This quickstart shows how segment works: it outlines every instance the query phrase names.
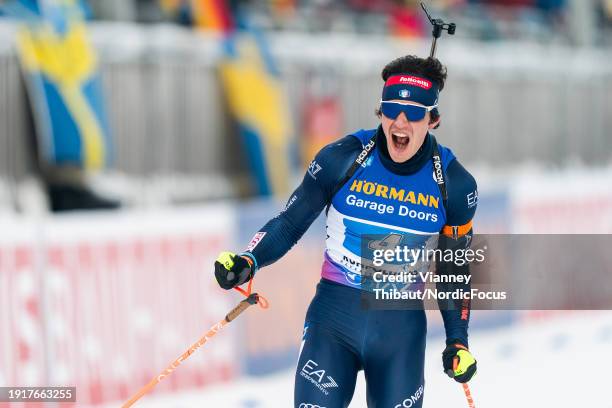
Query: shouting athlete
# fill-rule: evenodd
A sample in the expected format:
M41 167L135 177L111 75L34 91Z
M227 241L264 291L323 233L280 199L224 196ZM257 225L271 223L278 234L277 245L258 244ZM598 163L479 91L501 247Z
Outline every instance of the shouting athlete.
M467 248L470 242L477 195L475 180L456 158L450 149L438 144L430 131L440 124L438 100L446 79L446 69L437 59L405 56L391 62L381 71L384 84L377 114L381 122L376 129L358 131L324 147L313 160L301 184L291 196L285 209L258 231L245 252L238 254L223 251L215 263L215 276L221 288L230 289L246 282L261 268L278 260L297 242L321 212L325 208L327 237L321 280L306 315L303 339L295 379L294 407L317 406L329 408L347 407L353 395L358 371L364 370L367 387L367 407L422 407L424 392L424 360L427 318L423 309L403 310L363 306L361 294L372 290L372 285L365 285L364 248L379 248L402 244L422 249L432 247ZM468 350L469 300L456 307L440 307L445 327L446 347L442 354L443 370L459 382L468 382L476 372L476 362ZM413 262L417 272L430 268L430 262ZM369 235L378 237L377 242L363 242Z

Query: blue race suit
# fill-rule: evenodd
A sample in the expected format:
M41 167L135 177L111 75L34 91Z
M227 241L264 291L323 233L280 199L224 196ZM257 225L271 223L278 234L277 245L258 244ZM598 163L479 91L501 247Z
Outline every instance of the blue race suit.
M421 407L424 393L424 362L426 321L424 310L366 310L360 306L361 280L361 241L363 236L373 234L416 247L434 246L442 233L452 228L454 242L467 247L471 233L471 221L475 213L477 195L475 179L462 167L449 148L438 145L448 197L446 209L435 176L432 157L435 141L429 133L418 152L408 162L396 163L391 160L381 126L377 129L359 131L324 147L311 163L302 183L293 193L283 211L264 226L256 235L245 254L253 258L258 268L271 264L285 254L300 238L324 208L328 207L326 228L327 236L321 280L306 316L303 340L295 378L295 407L347 407L353 394L357 372L363 368L366 380L368 407ZM458 342L467 346L469 311L465 308L441 310L448 344ZM364 147L374 135L376 142L374 150L346 183L337 191L338 185Z

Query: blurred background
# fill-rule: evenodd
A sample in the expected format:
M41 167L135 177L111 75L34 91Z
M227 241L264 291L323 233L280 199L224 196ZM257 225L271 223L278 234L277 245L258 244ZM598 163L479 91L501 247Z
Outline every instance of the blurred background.
M219 250L241 251L260 227L280 210L316 152L323 146L353 131L379 125L374 113L381 90L380 71L387 62L404 54L429 55L432 30L417 0L306 0L0 0L0 386L77 385L78 406L117 406L164 368L241 299L216 287L211 271ZM458 24L456 36L440 39L437 56L448 68L448 80L440 100L441 127L434 132L441 143L451 148L479 183L479 203L474 232L492 234L611 234L612 226L612 0L433 0L426 2L433 16ZM254 286L271 301L269 311L251 309L188 360L139 403L143 407L292 407L293 379L304 315L319 276L324 242L324 220L320 217L302 240L284 259L260 272ZM479 373L472 383L477 406L497 407L548 405L612 407L604 393L605 359L612 344L612 313L605 311L476 311L472 316L471 348L479 362ZM444 341L439 313L431 310L429 317L425 407L465 406L461 389L443 374L439 360ZM361 375L351 407L365 407L365 388Z

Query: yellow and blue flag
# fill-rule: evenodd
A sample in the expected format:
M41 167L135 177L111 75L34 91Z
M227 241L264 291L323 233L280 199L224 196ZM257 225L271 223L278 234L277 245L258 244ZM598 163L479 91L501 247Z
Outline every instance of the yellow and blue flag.
M231 112L237 121L250 159L252 171L257 181L258 191L260 195L283 195L287 193L292 170L291 161L291 149L294 145L291 135L291 127L287 105L280 83L278 72L270 55L267 46L261 34L252 30L229 33L225 39L225 57L220 67L221 77Z
M159 0L163 10L170 14L177 14L188 9L188 19L196 29L217 33L223 46L224 56L220 65L220 78L231 115L237 122L254 177L257 192L261 195L282 195L287 193L290 177L293 169L299 167L299 160L295 141L291 137L292 129L286 102L280 83L278 71L262 33L246 25L244 19L240 19L231 8L231 2L224 0ZM293 0L282 0L289 3Z
M20 61L26 75L26 85L32 101L34 117L38 134L42 159L50 164L69 164L88 169L97 169L103 167L109 159L110 141L108 122L105 111L96 54L88 39L85 21L80 1L76 0L15 0L4 6L3 11L20 22L17 38L17 47Z

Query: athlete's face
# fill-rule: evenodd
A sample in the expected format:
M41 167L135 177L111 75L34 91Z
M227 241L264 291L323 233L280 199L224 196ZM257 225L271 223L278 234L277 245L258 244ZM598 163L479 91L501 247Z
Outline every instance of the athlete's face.
M430 123L430 112L426 113L423 119L416 121L410 121L402 111L394 120L382 114L381 119L382 128L386 137L389 153L393 161L399 163L406 161L413 157L422 145L429 130L434 128L440 121L440 119L434 122ZM392 102L397 102L406 103L404 100L393 100ZM420 106L424 105L412 102L410 104Z

